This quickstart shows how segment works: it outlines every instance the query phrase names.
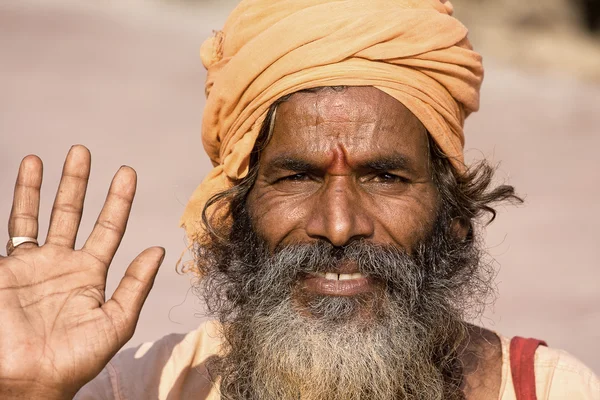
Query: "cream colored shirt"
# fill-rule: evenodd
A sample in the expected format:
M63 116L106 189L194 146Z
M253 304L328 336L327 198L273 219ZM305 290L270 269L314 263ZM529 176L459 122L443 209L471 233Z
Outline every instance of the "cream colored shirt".
M218 353L221 341L218 322L208 322L188 334L175 334L169 335L156 342L143 344L139 347L125 350L116 355L97 377L82 388L76 396L75 400L129 400L152 399L168 400L183 399L214 400L220 399L218 390L209 377L205 364L208 359ZM564 351L540 346L535 355L535 370L537 394L538 400L600 400L600 382L593 372L576 359ZM516 400L511 376L509 348L510 339L501 336L503 359L501 388L498 400Z

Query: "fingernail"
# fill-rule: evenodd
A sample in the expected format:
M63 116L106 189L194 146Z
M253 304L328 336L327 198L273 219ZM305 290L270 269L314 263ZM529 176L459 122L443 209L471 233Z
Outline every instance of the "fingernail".
M161 263L163 262L166 255L166 251L163 247L163 253L159 261L159 264L163 264Z

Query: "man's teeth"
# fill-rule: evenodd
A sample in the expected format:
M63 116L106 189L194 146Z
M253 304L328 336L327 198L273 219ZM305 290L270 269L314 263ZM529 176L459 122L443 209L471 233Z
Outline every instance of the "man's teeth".
M363 278L365 277L364 275L360 273L346 274L340 274L328 272L329 273L317 273L316 275L320 277L324 278L328 280L350 280Z

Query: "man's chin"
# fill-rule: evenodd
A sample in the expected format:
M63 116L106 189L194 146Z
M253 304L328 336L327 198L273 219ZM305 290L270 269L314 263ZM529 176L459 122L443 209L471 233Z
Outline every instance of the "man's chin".
M307 323L324 323L326 328L342 325L357 327L363 326L367 326L379 320L384 313L383 311L382 296L377 290L371 290L359 293L351 296L347 295L342 296L325 294L301 290L295 291L292 297L292 302L294 310L302 317L307 319Z
M432 362L433 345L418 328L418 322L410 318L403 301L395 301L392 295L381 291L372 291L352 296L333 296L297 291L290 296L283 296L280 301L267 311L263 310L250 315L246 313L229 326L228 335L230 350L228 357L222 360L220 373L226 372L222 379L239 393L244 390L254 394L253 398L285 400L302 398L316 400L372 398L386 400L406 398L406 393L422 393L424 398L443 398L443 375ZM449 326L441 322L439 326Z

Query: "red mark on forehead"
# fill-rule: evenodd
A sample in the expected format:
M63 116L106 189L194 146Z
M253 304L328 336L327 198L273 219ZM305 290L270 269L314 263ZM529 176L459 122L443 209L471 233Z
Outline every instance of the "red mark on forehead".
M333 175L347 175L351 172L351 168L348 162L346 153L344 149L340 143L338 146L331 151L331 159L327 168L327 173Z

